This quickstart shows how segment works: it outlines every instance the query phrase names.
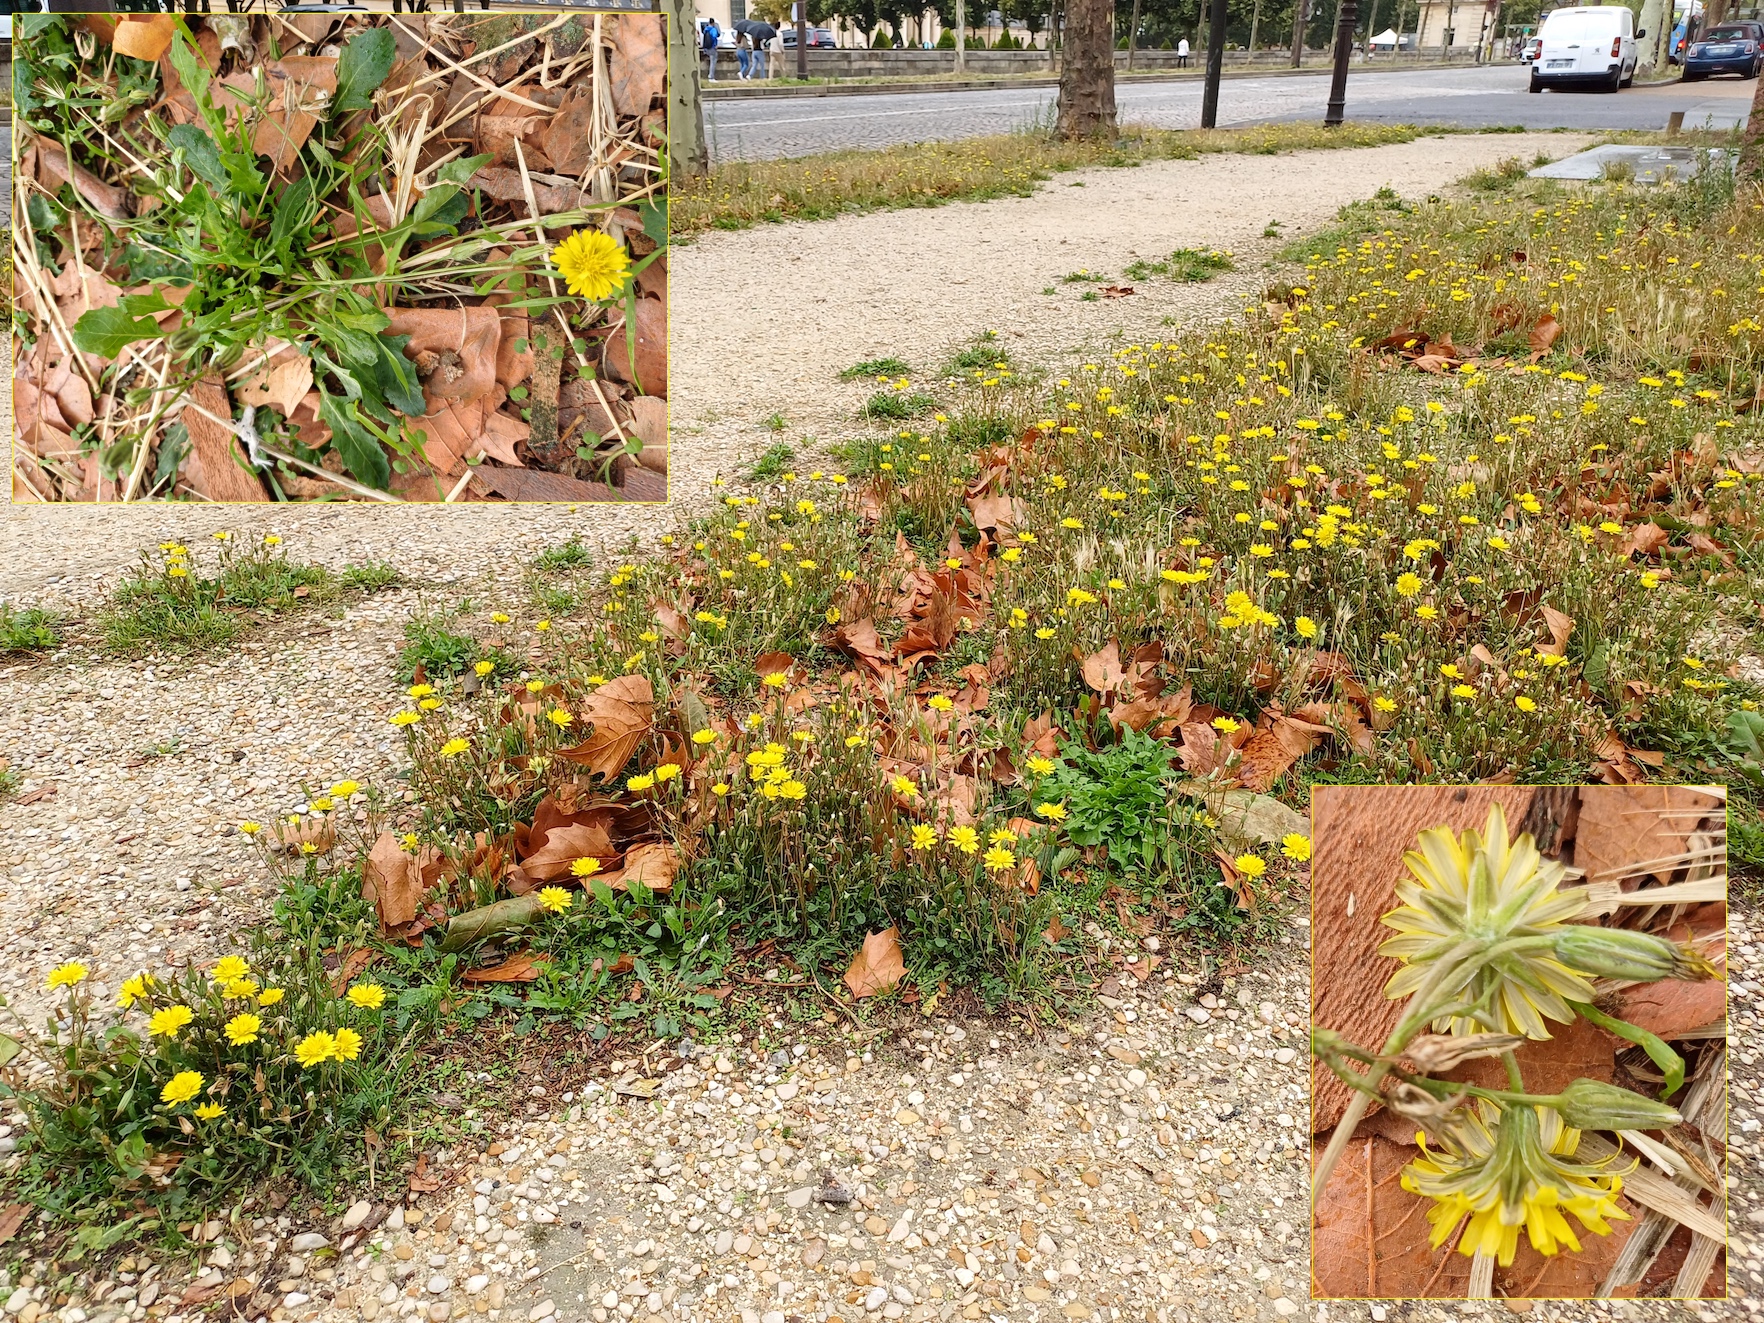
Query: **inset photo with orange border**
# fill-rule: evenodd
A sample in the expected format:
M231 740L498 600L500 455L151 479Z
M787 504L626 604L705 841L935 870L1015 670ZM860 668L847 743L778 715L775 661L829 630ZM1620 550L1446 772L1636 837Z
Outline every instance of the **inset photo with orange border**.
M1313 1297L1318 1298L1726 1298L1726 791L1720 787L1624 786L1317 787L1313 793Z
M667 495L667 348L666 45L662 15L516 12L418 15L338 13L19 16L14 27L14 401L11 486L14 502L663 501Z

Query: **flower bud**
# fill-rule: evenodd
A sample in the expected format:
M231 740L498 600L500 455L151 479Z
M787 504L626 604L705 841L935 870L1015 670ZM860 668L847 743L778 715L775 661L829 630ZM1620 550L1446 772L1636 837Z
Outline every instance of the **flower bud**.
M1557 1097L1555 1106L1566 1125L1580 1130L1641 1130L1663 1128L1680 1124L1683 1118L1679 1112L1670 1106L1618 1086L1581 1077L1568 1085Z
M1586 925L1568 925L1556 936L1554 946L1556 957L1570 968L1591 976L1645 982L1666 978L1697 980L1715 976L1715 968L1694 950L1655 935L1614 928Z

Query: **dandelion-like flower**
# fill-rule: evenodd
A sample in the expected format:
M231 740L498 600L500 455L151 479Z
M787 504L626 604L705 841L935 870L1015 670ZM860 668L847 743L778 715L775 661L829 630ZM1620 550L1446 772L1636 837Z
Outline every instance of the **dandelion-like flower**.
M1521 1228L1539 1253L1553 1256L1564 1245L1578 1252L1581 1246L1563 1213L1571 1212L1586 1230L1603 1236L1611 1231L1607 1218L1629 1219L1615 1201L1622 1187L1621 1174L1607 1170L1611 1159L1595 1163L1566 1162L1577 1150L1581 1132L1566 1125L1555 1109L1525 1105L1503 1109L1483 1099L1474 1111L1465 1108L1443 1127L1442 1146L1428 1147L1425 1135L1416 1135L1423 1155L1403 1169L1402 1186L1410 1192L1433 1199L1431 1246L1438 1248L1467 1214L1471 1220L1457 1247L1467 1257L1482 1251L1504 1267L1512 1265Z
M61 987L73 987L85 979L88 973L87 967L76 961L65 963L53 970L48 977L47 987L51 990Z
M360 1009L378 1010L384 1005L386 994L382 986L375 984L357 984L349 988L346 995L349 1002Z
M221 959L215 966L211 976L216 983L229 983L246 978L249 973L249 967L246 961L237 956L228 956Z
M1565 871L1559 863L1542 859L1529 833L1510 843L1503 809L1492 805L1482 832L1466 831L1459 837L1443 826L1420 833L1418 850L1406 853L1403 862L1413 876L1398 881L1395 892L1403 904L1380 919L1399 934L1380 945L1380 953L1406 962L1385 986L1387 998L1405 997L1426 983L1439 961L1469 942L1495 954L1492 960L1468 959L1436 989L1435 995L1470 1003L1488 997L1488 1023L1462 1014L1435 1019L1435 1031L1465 1034L1488 1030L1549 1039L1545 1018L1568 1024L1574 1016L1568 1002L1589 1003L1595 998L1591 983L1556 957L1551 947L1500 950L1515 939L1555 936L1587 903L1584 889L1558 890Z
M284 989L272 987L263 990L257 997L257 1004L261 1007L273 1006L281 1002L285 995Z
M307 1068L316 1067L332 1057L336 1053L337 1043L332 1034L324 1031L316 1031L305 1036L295 1047L295 1055L301 1066Z
M548 912L561 913L571 907L573 897L562 887L544 887L538 893L540 903Z
M333 1037L332 1055L339 1061L352 1061L359 1057L363 1041L361 1035L353 1029L345 1027L338 1029Z
M203 1084L202 1074L193 1070L186 1070L176 1073L163 1087L161 1093L161 1102L170 1105L177 1105L188 1101L199 1094Z
M229 1020L224 1029L229 1042L236 1046L248 1045L257 1041L262 1021L257 1015L250 1013L241 1013Z
M628 277L629 258L624 246L605 233L597 230L581 230L571 234L550 253L552 261L564 276L570 293L595 301L609 300L625 283Z
M194 1018L192 1009L188 1006L179 1004L168 1007L154 1013L149 1022L149 1032L151 1036L171 1038L176 1038L183 1028L190 1024Z
M120 1008L127 1009L138 1000L143 1000L148 996L153 981L149 974L142 972L126 980L121 986L118 992L117 1003Z
M194 1109L194 1114L198 1119L207 1120L215 1119L223 1115L225 1110L219 1103L210 1102L201 1105Z

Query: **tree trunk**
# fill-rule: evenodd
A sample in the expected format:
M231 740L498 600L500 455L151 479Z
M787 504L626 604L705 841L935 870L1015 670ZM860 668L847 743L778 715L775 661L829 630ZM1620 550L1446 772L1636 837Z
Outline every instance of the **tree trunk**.
M1064 18L1062 0L1052 0L1050 10L1046 44L1048 56L1048 69L1051 74L1057 69L1057 57L1056 45Z
M668 38L667 47L669 72L667 97L670 146L670 171L681 177L688 178L706 175L709 165L700 89L699 51L697 47L694 0L664 0Z
M1372 38L1377 35L1376 24L1376 17L1378 9L1378 0L1372 0L1367 21L1367 37L1364 51L1369 59L1372 52Z
M1058 133L1068 138L1101 136L1114 133L1116 126L1113 53L1113 0L1068 0L1058 99Z
M1255 0L1252 16L1246 59L1246 64L1253 62L1256 49L1256 43L1261 5L1261 0Z
M1305 24L1309 16L1309 0L1294 0L1294 12L1290 67L1295 68L1301 67L1302 60Z
M1755 179L1764 174L1764 76L1756 81L1754 97L1744 131L1737 172L1743 177Z
M965 72L965 7L964 0L956 0L955 9L955 40L954 71L959 74Z
M1637 74L1647 74L1655 68L1658 48L1658 29L1664 20L1662 14L1662 0L1645 0L1636 26L1647 34L1637 42Z
M1134 0L1133 4L1128 42L1127 70L1131 71L1134 66L1134 55L1137 44L1137 30L1140 19L1141 0ZM1257 0L1258 6L1261 0Z

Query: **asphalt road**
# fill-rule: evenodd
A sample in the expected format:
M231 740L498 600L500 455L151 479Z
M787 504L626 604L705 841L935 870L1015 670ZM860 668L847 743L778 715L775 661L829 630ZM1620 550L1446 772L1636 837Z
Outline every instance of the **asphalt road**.
M1660 129L1673 109L1686 111L1686 126L1728 127L1744 119L1756 84L1736 79L1630 88L1618 93L1527 91L1528 71L1517 64L1350 75L1347 108L1350 119L1465 127L1519 125L1534 129ZM765 159L805 155L848 147L872 147L1004 133L1051 121L1056 88L1046 87L952 92L909 92L843 97L706 101L707 132L717 159ZM1328 72L1225 80L1220 90L1220 126L1322 118L1328 95ZM1172 128L1198 127L1202 86L1198 79L1116 86L1120 121Z

